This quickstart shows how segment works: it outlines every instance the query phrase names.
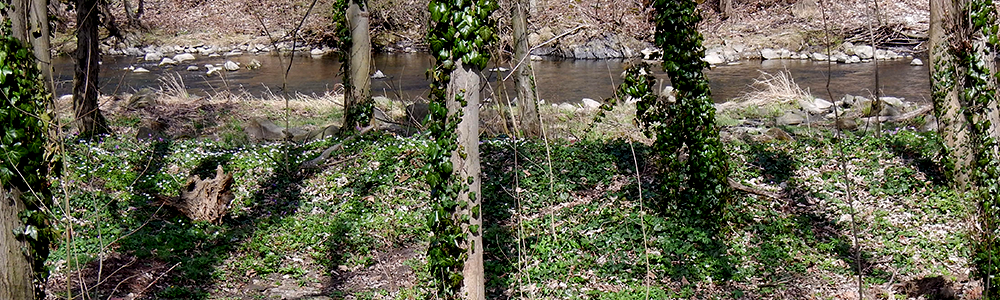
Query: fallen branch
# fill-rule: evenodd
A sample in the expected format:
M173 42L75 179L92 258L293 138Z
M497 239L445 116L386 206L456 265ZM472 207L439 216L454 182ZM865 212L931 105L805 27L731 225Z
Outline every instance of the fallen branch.
M363 128L356 134L344 139L344 140L339 143L324 150L321 155L313 159L302 164L300 168L307 169L318 168L321 164L325 163L332 153L334 151L342 149L344 144L360 136L365 134L375 127L372 125Z
M753 194L761 196L768 197L774 199L780 199L781 195L777 193L761 190L749 187L731 178L728 178L728 183L730 188L750 194Z

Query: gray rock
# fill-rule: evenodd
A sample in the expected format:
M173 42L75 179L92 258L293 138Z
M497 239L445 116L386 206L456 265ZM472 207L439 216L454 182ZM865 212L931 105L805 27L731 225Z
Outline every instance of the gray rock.
M879 99L883 102L894 107L899 108L904 108L905 106L902 100L904 100L896 97L880 97Z
M854 49L854 53L859 57L862 59L870 59L874 57L874 51L872 47L867 45L861 45L859 46L855 46Z
M193 65L187 67L187 71L198 71L200 67Z
M146 61L160 61L163 57L163 55L161 53L157 52L150 52L145 54L144 59Z
M247 65L246 67L248 70L252 70L260 68L262 64L261 63L261 62L256 59L252 59Z
M793 53L788 50L783 48L778 51L779 57L782 59L788 59Z
M828 56L824 54L816 52L814 52L811 56L812 59L816 61L826 61L828 60Z
M576 106L573 105L568 103L561 103L563 104L559 104L558 107L561 111L566 111L571 112L576 110Z
M848 63L859 63L862 61L861 58L856 55L853 55L849 57Z
M925 64L918 58L914 58L910 63L911 66L922 66Z
M900 116L902 114L899 109L893 106L889 105L884 105L880 114L881 116L885 116L894 117Z
M144 68L140 67L139 68L135 68L135 69L131 71L134 73L150 73L150 71Z
M207 68L208 69L206 72L206 76L211 76L218 73L224 69L222 68L209 65Z
M589 110L596 109L601 107L601 103L595 100L588 98L583 98L581 101L582 107Z
M711 65L717 65L722 64L726 62L726 59L720 55L716 54L708 54L710 55L706 55L706 57L702 59Z
M846 118L842 118L838 120L837 120L836 124L838 129L843 130L856 130L858 127L857 123L854 119Z
M386 75L380 70L376 70L372 76L371 74L371 78L374 79L382 79L386 78Z
M314 48L310 51L310 55L313 56L322 56L326 54L322 49L316 48Z
M158 66L171 65L176 65L177 63L178 62L170 58L165 58L167 57L161 59L163 60L158 64Z
M834 104L826 100L820 98L816 98L813 102L820 109L825 110L829 110Z
M788 112L776 119L776 124L786 126L791 125L797 125L803 123L805 120L805 118L797 114L790 112Z
M184 53L173 56L173 60L179 63L183 63L187 61L192 61L196 59L195 56L189 53Z
M126 55L133 56L144 56L145 54L143 51L137 48L133 47L130 47L123 50L123 51Z
M765 48L759 51L762 59L767 60L771 60L780 58L780 54L776 51L772 49L768 48Z
M230 61L226 61L224 65L223 64L223 68L228 71L236 71L240 69L239 64L235 63L237 62Z
M543 60L543 57L536 55L530 55L530 60L533 61L539 61Z
M241 51L237 50L232 50L234 51L229 52L224 55L226 57L239 56L243 54Z
M820 109L812 100L803 98L798 100L797 101L802 110L814 115L818 114L822 114L826 112L824 109Z

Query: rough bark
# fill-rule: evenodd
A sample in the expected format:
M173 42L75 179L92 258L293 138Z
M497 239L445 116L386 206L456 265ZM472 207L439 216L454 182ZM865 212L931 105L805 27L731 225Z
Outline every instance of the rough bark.
M99 109L97 98L99 93L98 86L100 51L98 45L98 0L77 0L77 19L78 29L77 34L78 44L75 56L76 60L73 95L73 104L77 125L82 136L90 136L108 132L106 121Z
M34 289L32 285L32 263L29 256L25 255L22 249L29 247L27 243L16 238L13 233L14 229L24 227L17 214L24 210L25 206L16 190L10 190L5 186L0 188L0 267L0 288L0 299L34 299Z
M468 189L459 193L459 201L466 201L469 208L459 212L470 216L469 224L462 229L469 235L468 256L463 268L465 299L480 300L485 299L485 282L483 261L482 218L480 213L481 203L481 169L479 151L479 126L480 80L477 70L470 66L464 66L460 60L456 64L456 68L452 73L448 88L448 104L449 116L461 112L462 116L457 129L458 149L452 153L451 161L454 167L454 177L456 181L463 184L468 183ZM456 100L456 96L461 96L466 103L464 107ZM471 228L479 228L473 233Z
M29 0L11 0L8 8L4 11L5 17L9 18L11 24L12 36L21 41L26 41L26 38L28 30L28 6Z
M351 31L352 42L350 51L349 66L349 80L348 91L345 96L345 123L343 129L352 130L356 126L364 127L370 124L372 116L371 79L371 45L369 33L369 14L366 8L362 7L352 0L347 13L348 25Z
M945 167L951 170L953 186L960 190L965 190L969 181L973 156L969 143L970 139L968 124L962 113L962 109L959 97L964 84L963 81L964 67L953 62L954 58L949 54L951 30L955 24L953 20L960 11L956 1L946 0L930 0L930 51L932 100L938 122L939 133L946 148L946 154L950 165Z
M30 14L28 20L30 22L31 38L31 44L40 70L45 80L44 85L49 93L54 92L53 82L51 77L52 71L51 63L50 40L50 28L48 20L48 0L31 0L30 5Z
M733 0L720 0L719 5L719 9L721 14L723 18L728 18L732 16L734 12L733 11Z
M529 52L527 25L527 18L525 8L527 4L525 0L520 0L512 6L512 24L515 40L513 61L515 74L514 79L517 92L518 104L520 110L519 125L524 135L528 137L538 137L541 135L537 101L537 94L532 76L531 63L528 58Z

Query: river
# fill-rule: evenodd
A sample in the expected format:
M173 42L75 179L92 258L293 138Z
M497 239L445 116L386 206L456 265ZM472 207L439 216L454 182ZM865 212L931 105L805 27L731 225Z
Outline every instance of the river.
M204 95L222 90L259 96L271 93L281 95L282 78L291 57L247 54L228 58L245 65L255 58L263 64L259 69L228 72L223 76L205 76L205 64L222 64L228 59L201 57L195 61L172 67L159 67L153 62L143 62L141 57L107 56L103 57L100 83L103 94L130 93L143 88L159 88L163 74L178 74L190 93ZM623 62L616 60L545 60L532 62L540 98L550 103L578 102L583 98L602 99L611 96L623 69ZM715 102L724 102L753 90L749 85L764 72L773 73L787 70L799 86L820 98L826 98L827 67L825 63L803 60L770 60L766 61L745 61L737 65L721 66L706 70ZM427 97L429 91L426 71L433 61L430 55L419 53L409 54L378 54L374 56L374 66L388 77L372 81L373 95L408 100ZM928 102L930 98L928 66L910 66L909 60L879 61L879 82L883 95L899 97L915 102ZM333 56L318 58L295 56L286 83L287 91L292 94L320 95L334 89L339 81L339 61ZM845 94L869 96L875 87L874 63L833 64L830 91L838 99ZM59 94L70 93L72 86L73 62L69 57L63 56L54 59L57 90ZM508 73L486 72L492 87L496 87L497 76ZM132 73L127 67L141 67L149 69L151 73ZM199 65L199 71L186 71L188 65ZM665 74L656 74L661 78L666 78Z

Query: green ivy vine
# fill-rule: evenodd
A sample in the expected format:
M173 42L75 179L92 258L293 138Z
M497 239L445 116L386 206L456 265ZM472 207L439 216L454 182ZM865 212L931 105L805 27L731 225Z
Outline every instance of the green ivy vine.
M467 254L466 246L468 239L461 226L469 224L469 215L458 213L468 208L468 202L458 201L458 195L467 189L471 179L454 178L451 157L458 147L456 130L462 118L461 112L449 115L447 106L448 98L447 88L451 74L459 63L483 69L490 58L486 47L495 40L494 23L489 17L497 7L495 0L431 0L428 6L431 15L429 32L427 37L431 53L435 58L437 64L427 72L431 82L431 89L428 119L426 123L427 132L433 139L425 154L426 164L423 171L431 191L432 211L428 216L428 226L432 232L428 250L428 265L435 291L430 297L449 299L461 299L460 290L464 279L462 273ZM461 93L455 93L456 101L463 107L467 105ZM472 232L480 228L470 228ZM474 214L478 209L472 208Z
M1000 41L998 34L997 15L992 0L970 1L967 10L968 19L958 21L968 21L967 28L985 37L985 51L981 52L965 43L973 41L958 41L951 46L953 56L966 72L960 75L964 77L964 85L959 97L961 103L964 108L963 113L970 127L970 141L974 159L972 179L976 184L975 196L980 204L980 222L983 233L974 246L976 273L983 280L986 299L1000 299L1000 282L995 278L1000 273L1000 230L996 225L1000 225L1000 158L994 150L998 148L998 142L990 132L993 125L987 115L991 113L989 106L991 102L997 101L997 79L1000 74L992 72L988 64L992 64Z
M334 29L337 40L338 58L340 62L342 79L344 87L344 93L345 99L353 94L354 88L350 72L351 48L353 44L352 32L347 17L347 13L348 9L352 3L356 4L363 8L367 6L367 0L335 0L333 6L332 12ZM344 129L349 129L359 124L369 124L371 120L374 107L374 101L370 98L359 101L350 107L346 107L345 116Z
M49 224L49 214L43 209L46 199L51 199L48 178L50 167L56 165L57 160L46 151L48 123L53 119L46 106L51 97L45 90L42 83L43 78L37 68L32 51L20 41L12 37L9 24L4 24L0 29L0 96L2 100L0 106L0 180L3 184L3 190L15 188L23 193L21 199L27 208L18 215L25 227L14 229L17 238L27 242L30 246L26 251L33 263L36 298L44 298L42 287L48 275L44 263L49 254L49 247L54 235Z
M656 96L649 96L648 79L638 79L647 81L646 88L640 85L633 87L635 95L646 93L637 104L637 117L647 136L655 139L654 151L660 155L669 171L663 174L665 195L675 200L677 207L666 207L699 220L709 221L719 213L729 196L728 179L728 163L719 136L719 130L714 124L715 110L711 97L708 82L702 70L709 66L702 59L704 52L702 37L695 27L700 19L695 0L653 0L653 6L656 12L654 19L656 25L655 44L662 48L663 66L677 92L676 103L668 105L663 101L656 101ZM681 153L687 153L687 160L682 159Z

